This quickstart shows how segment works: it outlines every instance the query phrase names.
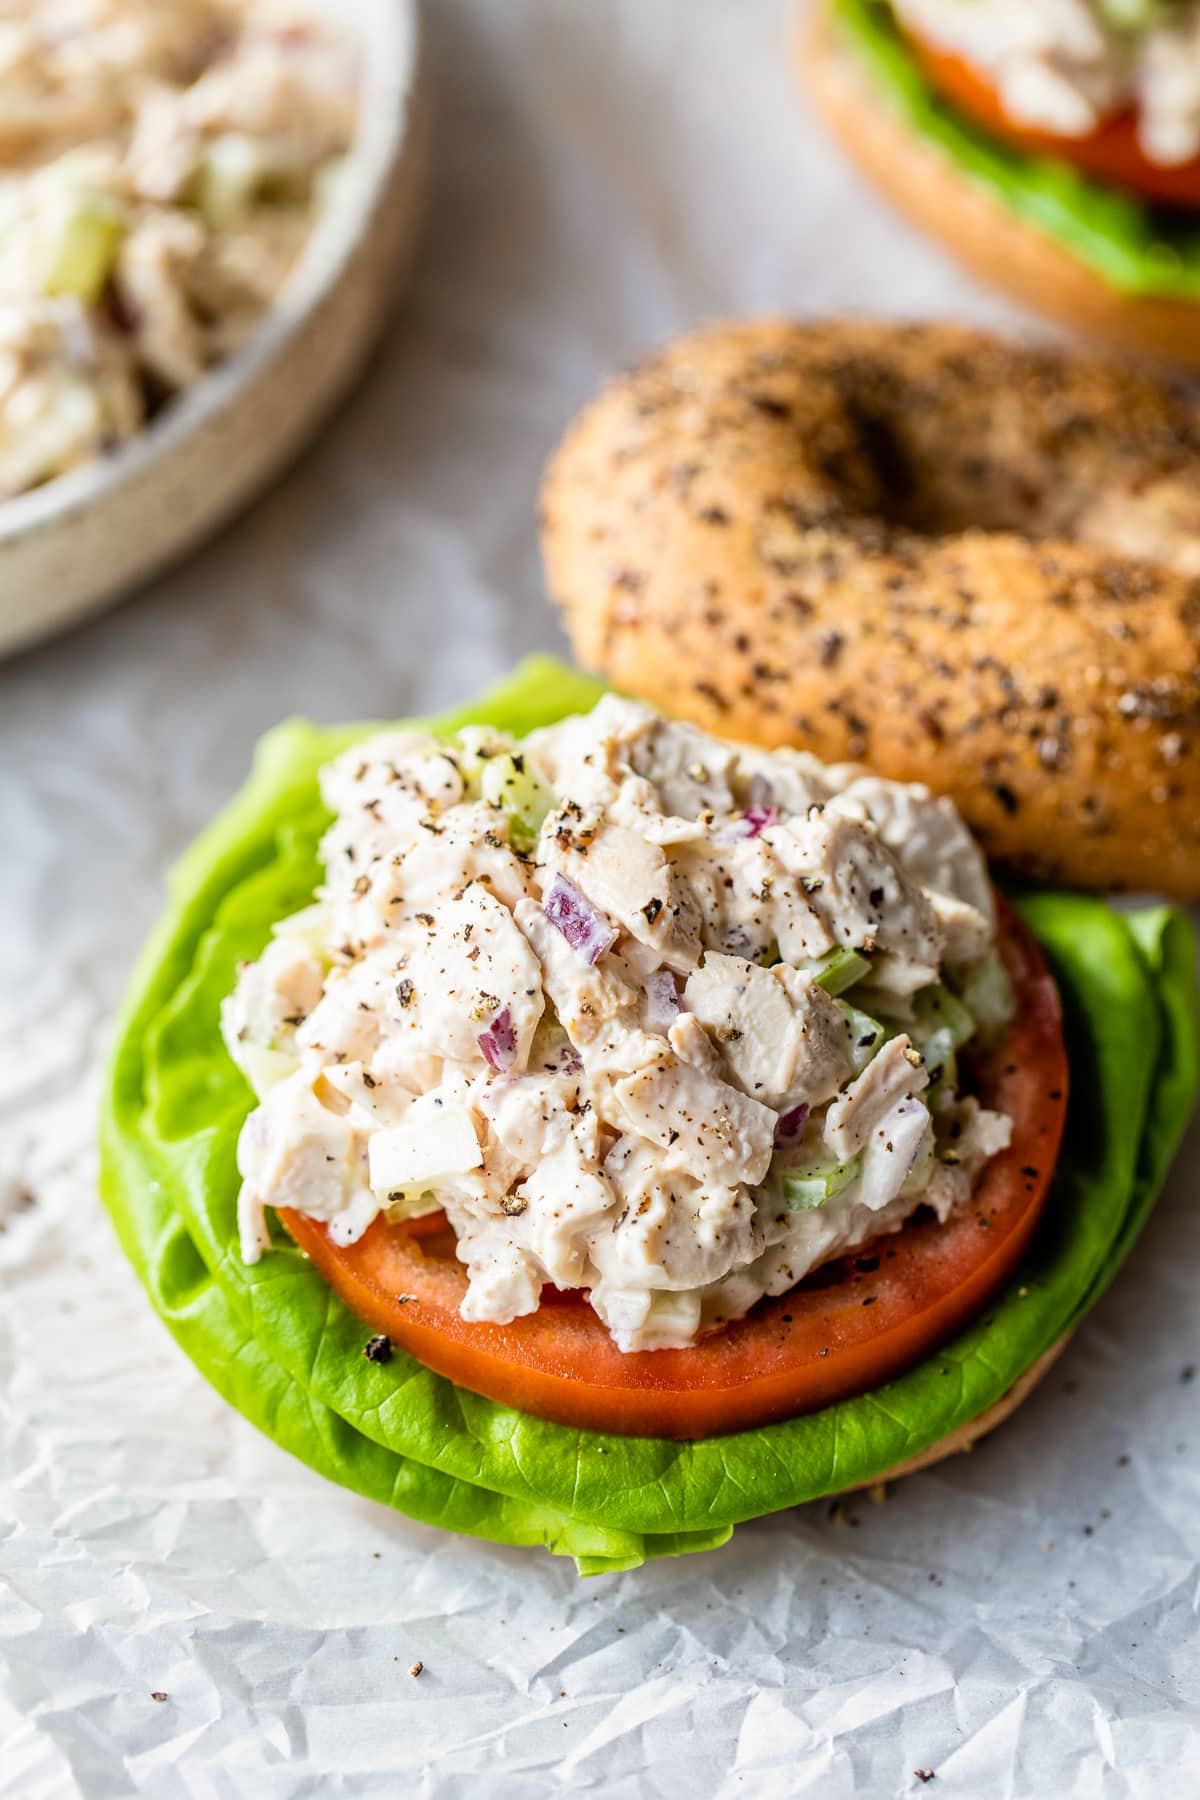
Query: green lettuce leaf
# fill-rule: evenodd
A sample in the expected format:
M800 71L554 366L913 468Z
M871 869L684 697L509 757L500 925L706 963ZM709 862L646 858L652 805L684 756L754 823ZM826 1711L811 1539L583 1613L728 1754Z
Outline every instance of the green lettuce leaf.
M836 0L835 17L839 30L886 101L909 126L937 145L980 187L1015 214L1053 239L1122 294L1171 296L1192 300L1200 298L1200 222L1194 213L1151 206L1128 193L1085 177L1062 159L1023 152L996 139L938 97L903 40L887 0Z
M242 959L258 955L275 920L307 903L319 878L317 843L327 820L315 785L319 765L373 727L326 730L292 721L264 739L249 783L176 867L168 911L141 959L117 1033L102 1117L102 1191L123 1242L161 1316L210 1381L269 1436L328 1476L419 1519L504 1542L545 1545L591 1573L722 1543L737 1522L862 1483L981 1413L1070 1325L1111 1279L1154 1199L1193 1102L1197 1079L1195 953L1186 919L1168 907L1125 916L1087 897L1036 891L1017 901L1054 967L1064 999L1074 1077L1068 1137L1045 1222L1015 1284L939 1355L875 1392L789 1423L692 1444L608 1436L548 1423L470 1394L398 1351L384 1367L363 1361L365 1330L282 1233L276 1249L253 1269L240 1263L235 1222L237 1133L254 1099L220 1042L217 1011ZM546 659L536 659L470 709L435 722L445 730L472 719L520 733L594 703L600 686Z

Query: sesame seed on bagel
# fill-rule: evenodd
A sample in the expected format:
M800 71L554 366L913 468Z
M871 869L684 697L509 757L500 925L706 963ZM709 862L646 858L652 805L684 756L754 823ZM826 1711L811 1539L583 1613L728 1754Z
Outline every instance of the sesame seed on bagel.
M715 324L680 340L612 383L581 413L548 465L542 496L542 544L547 576L579 658L623 688L720 733L768 745L798 744L828 761L862 760L888 778L923 782L953 798L992 856L1032 875L1090 887L1200 895L1200 396L1106 358L1012 343L948 324L765 321Z

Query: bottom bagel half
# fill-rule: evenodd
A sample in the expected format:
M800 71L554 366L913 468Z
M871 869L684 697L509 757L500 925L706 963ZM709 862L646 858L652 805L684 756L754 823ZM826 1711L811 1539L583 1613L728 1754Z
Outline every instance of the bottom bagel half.
M1062 1002L1072 1092L1061 1150L1041 1217L1015 1268L975 1316L878 1385L796 1416L689 1440L602 1431L499 1404L436 1372L398 1345L382 1364L363 1359L368 1325L332 1291L317 1264L284 1238L254 1267L241 1262L235 1223L237 1137L253 1098L221 1044L217 1013L240 962L259 953L275 921L307 903L318 878L317 844L326 821L315 784L318 767L366 732L289 723L264 740L250 782L176 868L169 909L142 959L119 1027L102 1114L103 1194L122 1242L160 1316L207 1379L266 1434L321 1473L413 1518L499 1542L544 1546L593 1574L723 1543L737 1523L872 1481L971 1439L1027 1391L1040 1368L1112 1278L1153 1204L1192 1104L1197 1077L1194 948L1185 919L1167 907L1120 915L1099 901L1046 889L1016 899L1022 928L1053 973ZM592 703L599 689L572 671L538 660L444 725L480 720L521 733Z

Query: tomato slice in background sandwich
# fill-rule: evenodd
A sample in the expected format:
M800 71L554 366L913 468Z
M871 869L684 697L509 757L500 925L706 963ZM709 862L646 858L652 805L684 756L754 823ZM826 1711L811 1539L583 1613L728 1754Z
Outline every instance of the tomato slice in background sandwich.
M1146 156L1138 136L1138 113L1127 108L1101 122L1094 131L1084 136L1069 136L1024 125L1008 113L999 94L984 75L968 60L934 45L909 31L906 37L926 77L942 97L975 123L1024 151L1061 158L1085 174L1139 196L1154 205L1200 210L1200 156L1178 165L1157 164Z

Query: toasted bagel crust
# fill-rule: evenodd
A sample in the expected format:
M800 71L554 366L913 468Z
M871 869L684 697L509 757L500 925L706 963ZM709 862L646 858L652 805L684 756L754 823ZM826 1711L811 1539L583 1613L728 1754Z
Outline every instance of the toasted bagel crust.
M838 37L829 5L806 9L797 34L797 62L804 87L821 116L863 173L911 220L942 243L972 273L1048 317L1120 347L1191 368L1200 368L1200 305L1173 296L1123 295L1065 248L1017 216L987 191L967 179L949 156L898 118Z
M992 856L1037 876L1088 887L1153 889L1187 897L1200 893L1200 524L1200 415L1193 400L1106 360L1020 346L950 326L768 321L715 325L682 340L607 388L580 416L550 463L543 488L542 543L548 579L580 660L627 690L725 735L771 745L795 743L830 761L858 760L893 779L923 781L954 799Z

